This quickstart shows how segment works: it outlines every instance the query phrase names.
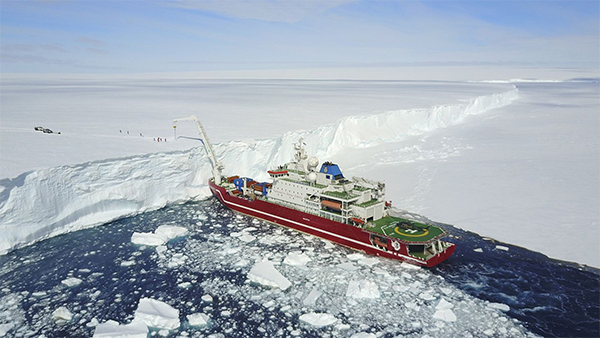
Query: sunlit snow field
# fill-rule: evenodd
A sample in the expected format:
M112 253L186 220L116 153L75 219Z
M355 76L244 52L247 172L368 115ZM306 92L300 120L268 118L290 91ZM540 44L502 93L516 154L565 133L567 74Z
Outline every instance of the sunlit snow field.
M347 176L357 175L387 181L388 196L396 207L420 213L429 218L544 253L554 258L599 266L599 200L598 81L587 79L567 82L479 81L220 80L196 80L192 78L147 78L85 79L68 77L22 78L14 77L2 78L0 146L0 192L0 229L6 234L0 243L2 251L61 233L84 228L172 203L207 196L206 179L211 175L203 150L197 147L195 125L179 122L176 141L171 119L195 114L201 118L225 165L225 173L265 178L264 170L291 159L291 143L304 136L308 151L323 160L332 159L339 163ZM60 131L61 135L34 132L37 125ZM168 142L155 142L159 136Z

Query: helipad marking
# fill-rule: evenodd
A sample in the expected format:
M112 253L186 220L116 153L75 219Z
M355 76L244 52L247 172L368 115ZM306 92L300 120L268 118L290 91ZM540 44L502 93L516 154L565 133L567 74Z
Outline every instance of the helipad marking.
M425 236L429 234L429 231L426 229L423 230L425 231L421 234L415 235L410 235L399 231L399 227L394 228L395 232L403 236L412 237L420 237Z

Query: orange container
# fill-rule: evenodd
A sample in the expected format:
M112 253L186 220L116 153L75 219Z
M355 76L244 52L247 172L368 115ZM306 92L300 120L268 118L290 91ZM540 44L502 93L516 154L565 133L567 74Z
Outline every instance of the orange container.
M332 209L340 211L342 208L341 203L327 200L322 200L321 203L322 205L331 209Z

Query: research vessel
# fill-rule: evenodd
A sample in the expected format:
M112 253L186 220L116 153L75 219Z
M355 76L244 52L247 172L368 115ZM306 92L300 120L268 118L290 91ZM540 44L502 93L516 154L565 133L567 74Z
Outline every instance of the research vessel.
M309 157L305 150L302 140L294 144L295 154L290 162L267 171L272 181L260 182L251 178L237 175L229 176L222 176L223 166L217 161L214 151L200 122L195 115L187 118L173 120L174 122L188 120L196 122L200 135L213 167L213 175L208 184L213 195L225 206L234 211L325 239L338 244L369 254L403 261L421 266L432 267L442 262L452 255L455 249L455 244L441 240L447 235L443 229L433 225L393 216L391 202L385 199L385 183L357 177L347 178L337 164L327 161L320 163L316 157Z

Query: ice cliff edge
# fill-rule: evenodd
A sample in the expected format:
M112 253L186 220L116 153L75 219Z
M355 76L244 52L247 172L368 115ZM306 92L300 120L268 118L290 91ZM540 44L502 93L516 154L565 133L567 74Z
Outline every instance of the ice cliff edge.
M0 239L0 253L57 235L109 222L116 219L165 206L170 203L182 202L210 195L206 183L211 175L210 165L203 149L198 147L184 151L143 155L47 168L25 173L15 178L0 180L0 231L3 235ZM321 127L313 130L289 132L277 138L258 140L234 141L216 145L215 150L226 168L233 168L257 179L266 178L265 169L288 161L294 143L302 136L307 144L307 150L321 158L326 158L347 148L363 148L389 142L397 142L409 135L417 135L458 123L466 117L511 104L519 96L516 88L507 92L482 96L454 105L437 106L432 108L394 111L360 117L347 117L335 124Z

